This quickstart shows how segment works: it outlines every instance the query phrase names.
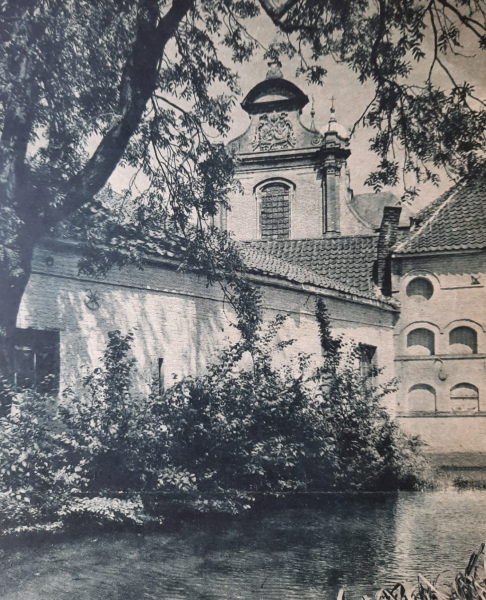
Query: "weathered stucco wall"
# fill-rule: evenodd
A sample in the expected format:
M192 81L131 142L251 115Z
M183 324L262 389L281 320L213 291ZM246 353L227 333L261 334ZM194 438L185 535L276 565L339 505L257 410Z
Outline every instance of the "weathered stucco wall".
M409 416L398 417L398 421L403 429L412 435L419 435L426 444L424 451L428 453L446 455L456 453L472 454L481 453L486 454L486 415L464 416L445 415L441 416L418 417ZM465 464L459 466L469 466Z
M57 244L36 250L33 273L22 303L17 327L60 331L61 360L60 387L76 386L87 366L96 365L106 346L107 334L110 330L132 331L134 335L133 352L137 360L139 385L148 385L158 368L158 360L163 357L163 372L166 385L170 384L174 376L200 373L218 348L237 335L231 308L222 302L220 289L206 286L206 280L191 274L182 274L162 264L150 264L142 271L134 267L112 270L104 281L78 275L76 248ZM392 377L393 312L336 297L325 297L336 331L356 340L378 346L378 363L386 368L386 378ZM292 289L283 285L268 285L269 280L262 277L259 281L263 293L266 319L280 313L289 314L280 334L281 339L297 339L289 353L303 351L320 355L318 334L313 312L315 289ZM94 297L98 300L94 305L88 300Z

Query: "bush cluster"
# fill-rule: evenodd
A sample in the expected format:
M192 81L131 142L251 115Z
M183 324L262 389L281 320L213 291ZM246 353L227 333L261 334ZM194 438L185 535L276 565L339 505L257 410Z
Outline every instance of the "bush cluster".
M322 358L316 367L314 357L302 354L278 367L274 357L293 342L275 342L283 317L278 317L249 341L245 338L226 348L201 377L186 377L161 394L156 389L146 397L136 393L130 381L135 360L129 356L132 336L111 332L101 366L85 377L82 395L67 390L58 401L31 391L24 392L8 417L0 419L0 508L4 527L37 527L42 524L130 523L140 525L155 519L153 499L162 496L181 509L237 513L251 507L262 494L276 496L290 492L418 489L426 484L426 466L418 440L402 433L384 408L383 398L392 391L392 385L375 386L376 370L363 374L357 364L360 349L332 336L326 308L318 301L316 314L321 336Z

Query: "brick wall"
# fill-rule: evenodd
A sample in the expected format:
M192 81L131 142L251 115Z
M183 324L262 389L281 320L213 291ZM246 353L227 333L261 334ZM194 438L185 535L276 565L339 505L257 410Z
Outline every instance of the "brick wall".
M486 452L486 314L484 308L486 304L486 255L482 253L458 253L452 254L396 258L394 262L394 294L401 302L401 314L395 332L395 357L396 373L401 382L397 400L397 411L403 415L402 424L411 433L421 435L428 443L428 452ZM478 410L472 414L459 415L450 394L462 384L478 389ZM418 357L415 347L407 347L408 334L421 327L433 333L435 345L433 356L425 352ZM450 332L458 326L465 326L475 331L477 338L477 353L473 354L467 347L450 346ZM413 385L424 388L432 406L435 394L435 414L417 413L412 400ZM408 283L420 277L430 282L432 294L429 298L407 295Z
M309 239L322 238L324 231L331 230L330 215L333 211L325 205L327 201L321 173L317 165L296 162L293 166L286 166L284 162L275 161L274 164L261 165L241 170L237 176L242 186L242 193L236 192L231 199L231 210L227 215L227 228L234 233L235 239L242 240L252 240L261 239L261 228L260 223L261 201L260 187L270 182L281 182L290 186L290 239ZM355 215L350 205L349 183L345 165L337 169L335 191L337 196L332 201L338 204L335 211L339 216L339 222L336 226L343 235L370 234L371 230ZM323 210L328 213L323 215Z
M234 233L235 240L250 240L261 239L260 222L261 199L258 193L259 187L270 181L287 183L290 187L290 217L291 221L290 235L291 239L316 238L322 237L322 189L321 180L315 168L310 166L301 166L290 168L283 168L277 165L274 169L269 167L254 170L250 173L243 172L238 174L238 178L242 185L243 194L237 193L231 198L231 209L227 216L227 228Z
M234 316L230 308L223 304L218 288L206 288L206 281L191 274L182 274L161 265L149 265L142 271L132 267L111 271L105 280L77 276L77 251L71 247L55 245L38 249L35 255L33 273L23 300L18 321L18 327L60 330L61 356L61 388L79 385L80 375L89 366L96 365L105 348L108 331L118 329L123 332L132 331L134 335L133 352L137 360L137 382L145 389L158 367L158 359L163 358L164 379L169 385L174 376L201 372L209 360L228 339L235 339ZM380 364L388 366L387 378L391 376L393 319L394 314L373 306L329 296L325 300L330 310L336 333L343 333L353 339L378 346ZM288 318L280 333L281 339L297 339L288 353L306 352L320 354L318 335L314 315L313 289L289 289L275 285L262 285L266 319L272 318L278 313L289 314ZM53 264L45 261L47 257L53 258Z

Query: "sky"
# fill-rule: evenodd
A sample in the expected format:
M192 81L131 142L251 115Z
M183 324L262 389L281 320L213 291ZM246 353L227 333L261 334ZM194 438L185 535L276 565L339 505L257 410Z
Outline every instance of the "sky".
M322 62L322 66L328 70L322 86L308 85L303 77L297 78L295 74L299 64L297 58L293 61L283 59L282 71L285 78L299 86L309 98L314 98L315 122L318 129L322 129L327 123L330 116L331 98L335 98L336 117L339 123L350 129L359 118L373 97L373 84L369 82L361 85L356 76L347 66L336 64L331 58ZM476 96L486 100L486 52L481 52L477 47L476 39L462 37L463 47L462 52L472 58L452 57L448 55L442 58L447 67L452 71L459 82L468 81L474 85ZM376 155L369 150L369 139L373 134L373 130L359 126L350 142L351 155L348 160L351 177L351 186L355 194L374 191L364 184L368 174L375 169L378 162ZM249 125L249 117L241 108L240 103L253 86L265 79L268 67L261 52L255 55L249 63L234 66L240 77L241 95L233 112L233 123L226 142L243 133ZM441 180L439 187L427 183L419 186L420 194L410 209L415 212L436 198L452 184L444 172L439 172ZM274 26L266 16L260 16L252 24L252 35L265 45L277 39ZM126 187L130 176L130 172L118 169L109 180L116 192ZM431 53L426 51L426 58L414 65L414 81L419 82L426 76L429 70ZM448 89L449 82L445 74L437 70L434 82L443 89ZM302 122L308 126L311 120L310 114L311 102L303 109ZM399 197L403 194L403 186L384 188ZM221 48L221 55L226 62L230 61L228 50ZM432 48L431 38L426 38L426 48Z

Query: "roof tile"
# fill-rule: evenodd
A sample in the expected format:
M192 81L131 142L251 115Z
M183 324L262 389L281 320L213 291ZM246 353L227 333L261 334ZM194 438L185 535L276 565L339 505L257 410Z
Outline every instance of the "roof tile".
M416 219L418 224L406 239L398 244L395 249L395 253L400 254L469 249L481 249L486 248L486 175L482 175L468 181L457 184L417 214Z
M374 235L361 236L342 236L330 238L294 240L255 241L242 244L246 250L247 256L261 264L267 261L275 266L275 262L271 263L269 258L265 260L264 255L270 256L292 266L294 275L298 273L300 277L307 278L313 277L315 281L319 280L323 286L353 293L363 296L374 298L380 297L373 283L373 269L376 258L378 236Z

